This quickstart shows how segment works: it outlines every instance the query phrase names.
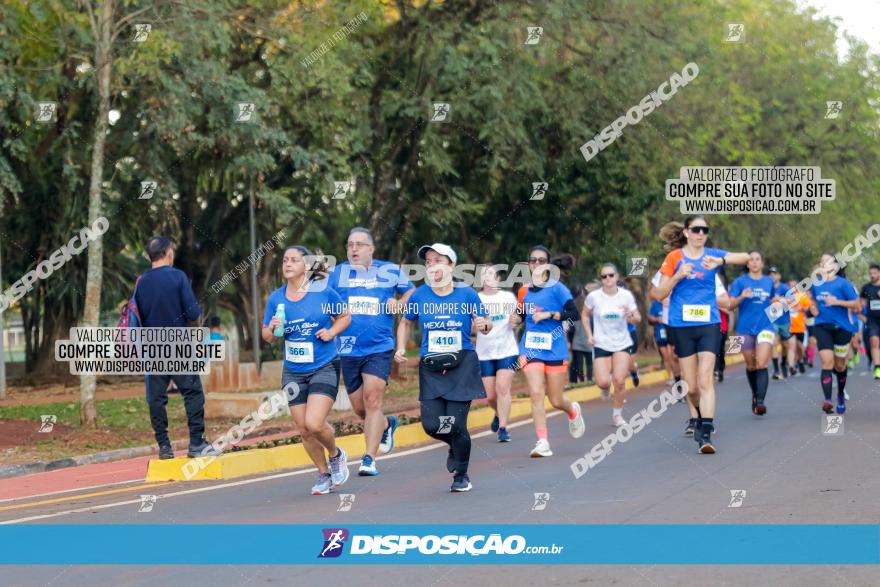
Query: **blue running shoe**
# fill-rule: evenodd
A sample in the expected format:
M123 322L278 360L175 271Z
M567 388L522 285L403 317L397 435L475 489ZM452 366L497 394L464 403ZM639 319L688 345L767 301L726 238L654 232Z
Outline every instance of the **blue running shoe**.
M498 433L498 442L510 442L511 438L509 433L506 428L499 428Z
M358 471L358 476L374 476L380 473L377 471L373 457L369 455L364 455L363 459Z
M347 455L341 447L337 446L337 455L334 457L330 457L329 462L331 472L332 482L334 486L341 486L349 479L349 473L347 459Z
M500 422L498 416L496 415L493 419L491 425L491 431L494 432L498 432L500 426Z
M332 486L332 479L330 473L319 474L319 475L315 484L311 490L311 495L322 495L330 493Z
M387 417L387 421L388 423L382 437L379 448L379 452L382 454L388 454L394 448L394 434L399 424L397 416L392 415Z
M467 492L472 489L472 485L466 473L461 475L456 475L452 484L451 489L452 492Z
M836 410L837 414L845 414L846 408L845 397L843 393L838 392L837 399L837 403Z

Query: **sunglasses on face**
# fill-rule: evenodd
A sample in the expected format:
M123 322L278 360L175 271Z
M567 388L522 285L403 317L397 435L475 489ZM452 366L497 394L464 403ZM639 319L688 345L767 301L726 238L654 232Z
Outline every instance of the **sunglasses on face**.
M693 226L688 228L689 231L694 233L703 234L707 235L709 232L709 227L707 226Z
M543 258L529 257L527 261L531 264L538 264L540 265L549 263L547 258Z
M615 277L617 275L613 273L610 274L602 274L601 277L602 279L611 278Z

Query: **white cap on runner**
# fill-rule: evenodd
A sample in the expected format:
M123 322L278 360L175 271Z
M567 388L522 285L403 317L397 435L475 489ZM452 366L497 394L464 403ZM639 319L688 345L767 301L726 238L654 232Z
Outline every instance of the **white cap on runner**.
M422 246L418 251L418 257L424 260L426 257L426 253L428 250L432 250L439 254L446 256L455 264L457 261L457 255L451 247L445 244L439 243L433 243L435 244Z

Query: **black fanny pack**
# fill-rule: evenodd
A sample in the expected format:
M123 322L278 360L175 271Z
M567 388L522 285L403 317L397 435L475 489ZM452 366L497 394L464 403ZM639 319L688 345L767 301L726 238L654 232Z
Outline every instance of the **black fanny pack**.
M421 359L421 364L430 371L438 372L447 371L455 368L460 364L462 356L461 351L456 352L439 352L426 354Z

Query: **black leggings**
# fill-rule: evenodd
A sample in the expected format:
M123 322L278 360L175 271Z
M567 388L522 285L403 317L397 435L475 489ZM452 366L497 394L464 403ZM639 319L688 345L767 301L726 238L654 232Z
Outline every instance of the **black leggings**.
M427 434L450 445L452 451L455 474L467 474L471 447L471 439L467 427L467 419L471 401L453 401L442 398L427 400L421 400L421 421L423 428ZM447 421L446 416L451 416L455 420Z
M591 351L585 351L573 350L573 359L569 366L569 383L585 382L583 365L586 361L586 380L593 380L593 357Z
M719 348L716 352L715 372L723 374L725 370L726 366L725 353L726 355L726 345L728 338L727 332L722 332L722 335Z

